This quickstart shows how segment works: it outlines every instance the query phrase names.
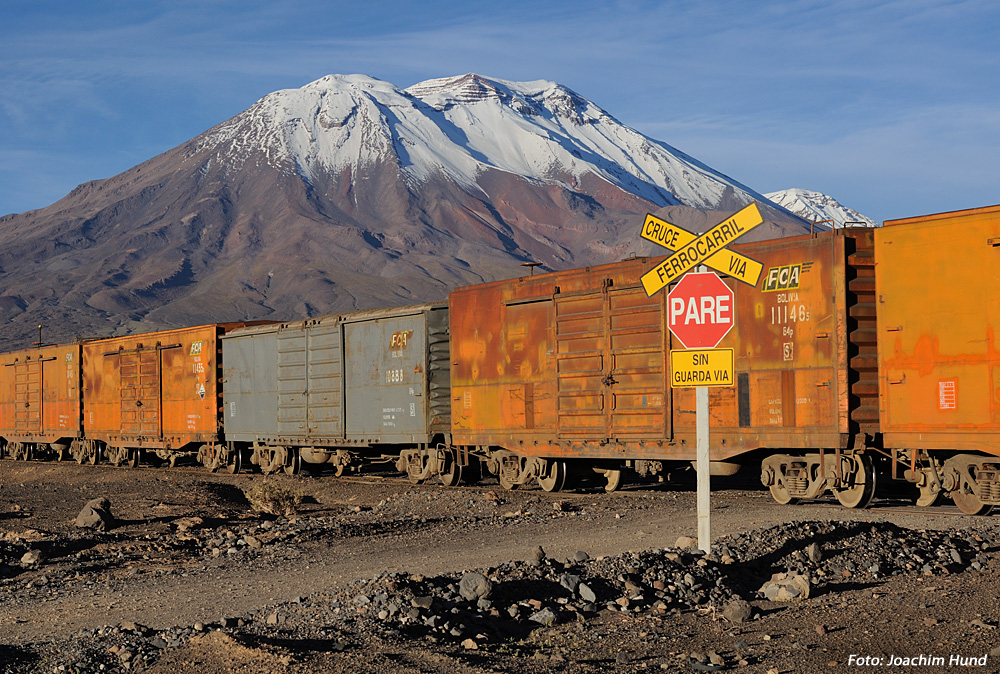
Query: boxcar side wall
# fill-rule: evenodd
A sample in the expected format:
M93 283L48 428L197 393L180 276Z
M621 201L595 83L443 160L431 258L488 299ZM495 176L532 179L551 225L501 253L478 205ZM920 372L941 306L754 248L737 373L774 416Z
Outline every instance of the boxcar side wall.
M277 327L267 329L255 328L237 336L228 335L222 338L223 360L223 425L227 441L252 442L259 439L262 427L275 423L277 417L277 368L276 355ZM264 428L273 434L277 429Z
M236 331L223 339L225 362L224 402L227 440L302 447L345 448L387 444L427 444L450 433L449 331L447 306L421 305L406 307L355 312L260 328Z
M443 426L439 401L441 392L438 387L434 392L435 400L431 399L431 383L440 384L441 326L441 316L447 309L426 308L416 313L389 316L389 311L376 315L344 316L346 419L346 437L351 441L369 444L424 444L432 442L436 431Z
M66 442L81 437L81 344L67 344L38 347L0 355L0 435L9 443L51 443Z
M661 260L637 259L604 266L529 277L459 289L451 294L453 434L455 444L503 446L529 455L599 458L693 459L695 422L693 389L669 389L669 350L676 347L668 330L666 291L647 298L638 278ZM843 448L861 429L851 407L857 407L858 348L865 339L852 312L860 300L848 287L859 274L871 274L871 265L853 265L857 247L870 249L870 234L844 231L737 246L740 251L764 264L764 277L755 289L728 279L735 292L736 326L718 346L735 350L736 386L710 390L712 460L722 460L759 448Z
M84 425L87 438L123 447L179 449L192 443L214 442L220 439L220 398L218 383L221 373L218 364L221 353L217 339L224 328L214 325L99 340L83 345Z
M881 414L886 446L906 449L979 450L1000 456L1000 241L1000 206L888 222L875 233L879 295L880 377L883 391Z

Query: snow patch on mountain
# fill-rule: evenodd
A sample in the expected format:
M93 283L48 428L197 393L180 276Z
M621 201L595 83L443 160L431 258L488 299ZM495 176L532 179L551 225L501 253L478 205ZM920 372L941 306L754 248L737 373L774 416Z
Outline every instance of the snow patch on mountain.
M811 222L827 221L832 220L835 227L842 227L846 225L877 227L879 223L855 210L842 205L835 198L819 192L795 188L765 194L768 199L795 214Z
M264 161L312 182L321 171L338 174L348 168L356 175L366 167L383 163L396 164L409 183L417 185L443 174L472 192L483 192L476 178L490 168L574 190L585 175L593 174L658 206L681 204L704 209L718 207L727 193L746 203L763 196L682 152L623 125L599 107L565 87L550 81L514 82L470 75L428 80L405 89L364 75L329 75L298 89L281 90L264 97L249 109L203 136L195 151L214 150L214 157L237 169L247 162Z

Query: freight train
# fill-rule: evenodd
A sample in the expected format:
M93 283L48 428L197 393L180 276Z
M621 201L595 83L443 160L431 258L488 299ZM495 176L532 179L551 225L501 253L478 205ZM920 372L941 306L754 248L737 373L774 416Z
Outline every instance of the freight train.
M582 473L601 480L609 492L619 487L624 472L663 477L692 464L695 450L695 392L670 386L669 350L680 347L667 329L666 292L647 297L639 278L661 260L637 257L609 264L456 288L447 302L351 312L285 323L227 323L35 348L0 355L0 434L3 454L16 459L57 458L138 466L142 461L195 459L211 469L296 473L325 465L339 476L371 461L392 462L415 483L435 478L450 486L492 473L506 490L532 483L556 492ZM830 492L847 508L868 505L881 479L907 480L923 506L947 496L966 514L987 514L1000 497L1000 206L891 221L878 229L852 228L732 246L764 266L763 280L756 288L727 279L735 294L735 326L718 346L735 350L735 386L710 389L711 465L713 474L732 474L743 466L755 466L776 501L784 504Z

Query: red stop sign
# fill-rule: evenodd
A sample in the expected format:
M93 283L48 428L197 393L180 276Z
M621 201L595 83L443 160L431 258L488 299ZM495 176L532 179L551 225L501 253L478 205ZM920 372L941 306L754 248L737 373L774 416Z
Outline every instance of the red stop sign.
M734 293L717 274L711 272L699 273L688 272L670 292L667 299L668 309L668 325L670 330L685 348L714 348L732 328L735 322Z

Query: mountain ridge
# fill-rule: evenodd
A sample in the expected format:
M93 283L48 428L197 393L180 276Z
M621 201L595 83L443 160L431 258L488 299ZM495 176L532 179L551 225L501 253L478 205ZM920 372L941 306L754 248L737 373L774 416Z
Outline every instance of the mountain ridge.
M424 82L404 90L367 76L327 76L300 88L275 92L195 138L108 179L86 182L49 207L0 218L7 245L0 253L0 315L8 319L0 333L0 345L36 337L38 323L46 324L46 340L157 329L206 322L268 318L285 320L344 310L443 299L451 287L518 275L527 260L555 270L613 261L629 255L660 255L665 253L637 235L645 212L666 213L679 225L705 229L752 200L760 201L768 223L751 234L758 238L808 231L808 226L750 189L681 152L628 128L582 96L552 82L514 83L470 74Z

